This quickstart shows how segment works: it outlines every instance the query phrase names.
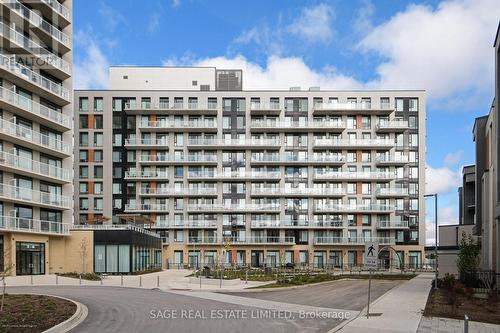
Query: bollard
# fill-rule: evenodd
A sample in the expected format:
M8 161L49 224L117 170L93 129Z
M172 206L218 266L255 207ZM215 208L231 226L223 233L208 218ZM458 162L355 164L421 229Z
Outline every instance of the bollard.
M82 282L81 273L80 275L79 273L79 283L81 286Z
M100 283L101 287L103 284L103 277L101 274Z
M57 273L55 277L56 279L56 285L58 285L58 277Z
M142 287L142 276L139 276L139 286Z
M464 333L468 333L469 331L469 318L466 314L464 317Z
M123 286L123 275L121 275L121 286Z
M245 272L245 284L248 284L248 266Z
M160 279L158 274L157 276L157 285L158 289L160 285Z
M33 275L31 275L30 278L31 285L33 285Z

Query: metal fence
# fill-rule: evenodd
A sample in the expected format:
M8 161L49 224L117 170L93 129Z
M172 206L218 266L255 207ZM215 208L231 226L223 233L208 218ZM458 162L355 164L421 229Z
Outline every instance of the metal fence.
M491 290L495 290L500 292L500 273L493 271L475 271L473 272L469 272L461 273L460 278L461 281L466 287L473 288L478 292L485 293L489 292Z

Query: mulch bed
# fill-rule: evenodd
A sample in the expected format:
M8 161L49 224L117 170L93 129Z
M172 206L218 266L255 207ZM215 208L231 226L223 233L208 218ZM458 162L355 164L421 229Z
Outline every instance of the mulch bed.
M488 300L474 297L467 297L466 295L458 294L456 295L457 299L455 306L449 304L450 295L450 291L442 288L436 291L432 289L429 295L424 313L424 316L435 317L442 317L463 320L465 315L467 315L471 321L484 322L500 325L500 304L498 301L494 302L489 302Z
M0 314L0 333L35 333L42 332L70 318L76 311L76 305L72 302L54 297L38 295L21 295L5 294L4 310Z

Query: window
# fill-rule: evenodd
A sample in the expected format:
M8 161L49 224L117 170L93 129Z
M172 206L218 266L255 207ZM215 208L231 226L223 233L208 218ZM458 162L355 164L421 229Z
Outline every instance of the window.
M82 162L88 162L88 151L86 150L80 150L79 153L79 161Z
M82 194L87 194L88 192L88 183L86 182L80 182L79 185L79 193Z
M80 147L87 147L88 145L89 140L89 136L87 132L81 132L83 133L79 133L79 143Z
M79 108L81 112L88 112L88 98L86 97L80 97L79 102Z
M112 121L112 128L115 129L121 129L122 127L122 117L120 116L113 116Z
M87 210L89 209L89 205L88 198L80 198L79 203L79 209L82 210Z
M94 178L103 178L103 167L101 166L94 166Z
M396 111L402 112L404 110L404 106L403 99L399 98L398 97L395 101L396 105Z
M122 188L121 190L122 184L120 183L113 183L112 186L112 193L115 194L121 194L122 192Z
M94 129L103 129L103 116L101 115L95 115L94 118Z
M112 158L113 162L118 163L116 162L121 162L122 160L121 156L121 152L119 151L113 151L112 154Z
M418 112L418 99L416 98L411 98L409 101L409 111L412 112Z
M182 166L175 166L174 171L174 177L177 178L182 178L184 174L183 172L184 170Z
M113 178L122 178L122 167L113 167Z
M94 198L94 210L103 210L103 198Z
M82 178L88 178L89 174L88 176L88 166L80 166L79 169L79 177Z
M103 183L101 182L95 182L94 185L94 194L101 195L99 194L103 194Z
M103 145L103 133L94 133L94 146L97 147L102 147Z
M103 98L97 97L95 97L94 100L94 110L97 112L103 112L104 106Z
M120 198L114 198L113 201L113 209L121 209L122 207L122 199Z
M88 115L80 115L79 118L79 128L82 129L88 129L89 123L88 119Z
M116 134L113 134L113 146L122 146L122 134L118 133L114 133Z
M103 151L101 150L94 150L94 162L102 162L103 160Z

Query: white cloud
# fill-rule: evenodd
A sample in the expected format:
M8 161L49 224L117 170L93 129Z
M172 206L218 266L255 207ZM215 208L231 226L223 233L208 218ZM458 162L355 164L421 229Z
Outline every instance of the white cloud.
M104 26L110 30L114 30L118 25L123 24L127 24L127 20L124 15L104 3L101 3L98 10L99 15L101 15L104 21Z
M458 224L458 211L456 207L450 207L447 206L443 207L438 207L438 226L447 225ZM426 245L435 245L435 222L434 209L433 202L428 201L427 205L426 228Z
M426 193L446 193L460 186L461 181L461 177L460 172L456 172L447 167L434 168L427 164L426 171Z
M386 60L377 67L378 78L369 84L374 87L426 89L431 98L445 98L461 92L478 93L491 90L493 81L493 37L497 27L500 8L496 0L456 0L454 1L443 1L435 8L423 5L411 5L385 22L375 27L359 42L359 48L364 51L376 53Z
M296 35L309 42L318 42L327 43L332 39L334 32L331 25L334 14L333 8L325 3L322 3L315 6L303 8L299 16L288 26L288 30L293 34Z
M323 88L338 89L358 89L362 87L362 84L348 76L343 75L339 73L332 67L327 67L317 71L310 68L301 58L293 57L282 57L272 56L267 59L266 66L263 67L246 59L243 55L239 55L233 58L221 57L198 59L189 59L181 58L180 62L174 58L167 59L163 61L163 65L171 65L214 66L220 68L238 68L243 70L244 74L243 84L245 89L287 89L293 86L300 86L303 88L308 88L312 86L319 86Z
M75 33L75 42L79 44L84 51L84 55L83 58L75 57L73 67L73 83L74 89L99 89L106 88L108 84L108 72L110 64L107 58L104 54L94 38L88 34L81 31Z
M359 33L368 33L372 28L372 20L371 22L372 17L375 12L375 7L371 1L372 0L362 0L362 4L357 12L357 16L353 24L355 29Z
M148 32L151 34L157 31L159 31L158 30L160 26L160 22L161 16L159 12L156 12L151 15L151 16L148 23Z
M181 0L172 0L172 7L176 8L180 6L181 4Z
M458 150L460 151L452 152L449 153L445 156L444 161L444 165L448 167L452 167L457 165L458 164L462 161L464 156L464 151L462 150Z

